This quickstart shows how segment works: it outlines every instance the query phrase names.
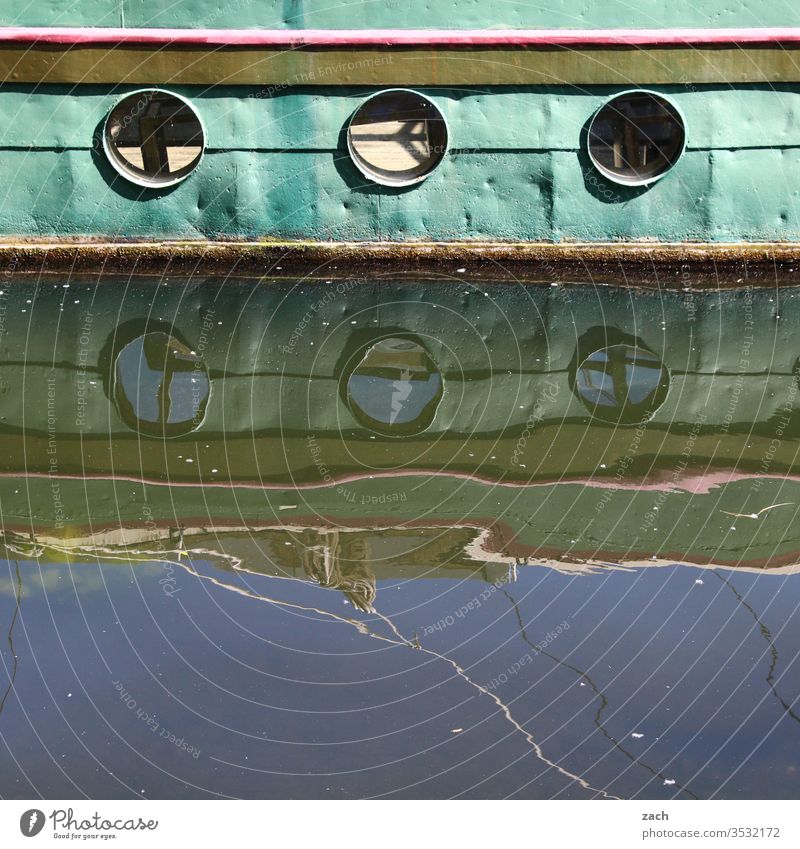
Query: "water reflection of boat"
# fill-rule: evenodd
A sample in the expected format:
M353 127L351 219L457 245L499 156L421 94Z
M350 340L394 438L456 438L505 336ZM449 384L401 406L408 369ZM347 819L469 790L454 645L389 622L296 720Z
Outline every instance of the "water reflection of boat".
M346 565L374 560L352 554L388 533L435 533L470 562L587 564L677 561L759 568L789 567L800 559L793 519L800 500L795 460L798 447L796 327L800 319L798 290L639 293L634 300L625 290L380 281L325 285L206 280L159 285L137 278L126 282L125 297L109 281L17 283L3 292L0 442L0 493L5 531L96 544L107 534L160 539L169 527L246 536L254 531L306 534L304 573L325 584L347 587L368 606L373 578ZM35 332L45 315L60 318L54 336Z
M599 480L620 483L679 478L711 468L750 473L792 474L799 432L796 330L800 317L797 291L734 290L719 293L639 292L634 302L624 290L363 282L348 287L278 284L267 286L208 281L154 287L149 282L129 281L123 302L113 284L16 284L1 296L7 317L2 338L2 466L14 471L24 433L26 471L212 484L234 481L315 486L363 474L447 473L498 481ZM60 318L56 336L35 332L38 322L55 314Z

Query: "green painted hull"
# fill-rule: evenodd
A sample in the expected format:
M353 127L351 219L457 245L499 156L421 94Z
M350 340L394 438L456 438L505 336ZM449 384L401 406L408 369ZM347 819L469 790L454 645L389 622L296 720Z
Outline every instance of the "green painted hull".
M0 506L5 530L17 546L29 535L53 545L137 547L176 538L179 528L197 540L204 534L301 533L329 535L337 529L371 539L389 529L411 534L438 527L468 561L585 563L682 561L763 568L793 565L800 559L796 513L800 501L797 348L800 289L641 293L602 287L532 287L389 281L322 284L207 279L164 283L106 279L103 283L17 282L2 294L0 473ZM166 440L145 436L129 427L112 398L114 352L146 330L167 333L201 355L212 385L205 419L194 432ZM369 340L400 333L420 338L443 377L445 393L425 433L385 437L362 426L342 396L343 362ZM591 418L573 388L577 353L622 340L650 349L671 372L665 402L645 424L619 427ZM37 332L54 314L60 319L55 335Z
M10 242L29 240L256 240L361 242L470 241L544 243L601 242L800 243L800 140L798 63L790 45L714 47L708 55L694 47L655 55L642 48L582 58L579 49L482 55L385 49L324 51L274 50L246 62L203 47L196 53L153 46L132 57L127 48L77 48L50 55L46 45L6 44L0 52L6 79L0 87L0 180L5 189L0 211L0 239ZM239 0L229 9L209 0L156 4L140 0L91 0L64 6L51 0L31 7L0 0L0 26L321 30L357 28L498 29L632 29L798 27L800 11L785 5L765 7L757 0L664 5L660 0L590 4L564 0L541 7L513 1L491 11L478 0L434 4L367 2L340 5L312 0ZM97 141L104 119L122 93L144 85L170 87L193 103L208 130L207 153L197 171L169 190L141 189L126 182L108 165ZM367 182L349 160L345 140L347 122L364 98L387 86L414 86L432 100L448 121L451 147L443 163L427 180L409 189L388 188ZM687 151L668 176L647 188L615 185L596 172L584 150L587 125L597 108L615 93L638 85L669 94L687 119Z
M794 242L800 240L800 122L798 85L653 87L670 94L687 116L688 148L667 177L647 188L617 186L602 179L583 152L586 124L603 101L622 87L542 88L422 89L443 111L451 129L451 150L440 167L423 183L404 190L368 184L348 159L342 128L370 88L286 89L266 98L257 87L209 89L187 86L174 88L194 102L209 131L207 152L199 168L181 184L167 190L139 189L117 175L94 144L104 116L119 97L120 86L0 86L0 176L6 192L0 210L0 236L7 241L30 239L107 239L412 241L589 242L617 241L702 242Z

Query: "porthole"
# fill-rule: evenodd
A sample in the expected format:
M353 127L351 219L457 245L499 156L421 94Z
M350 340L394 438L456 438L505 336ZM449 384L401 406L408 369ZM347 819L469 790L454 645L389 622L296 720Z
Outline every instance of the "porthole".
M575 384L576 392L593 416L604 421L620 424L635 424L648 419L664 402L669 388L669 373L657 356L642 348L620 344L596 351L588 356L577 369Z
M448 132L445 120L438 108L424 96L409 90L396 89L385 91L375 95L363 103L352 118L347 131L348 150L355 165L365 176L377 183L390 186L408 186L424 180L441 162L447 150Z
M370 347L349 377L347 383L347 397L350 408L356 418L370 429L392 435L399 435L419 432L427 428L433 419L443 391L443 382L441 374L424 348L412 340L392 337L381 340Z
M663 176L679 159L685 148L686 137L684 121L675 105L661 95L647 91L639 90L626 92L613 98L598 110L591 122L588 137L589 155L596 168L606 177L617 183L633 185L646 185Z
M151 332L136 338L123 347L116 358L114 377L114 396L121 417L133 429L143 434L160 437L179 436L195 430L203 421L210 392L210 381L205 363L188 347L168 334L161 332Z
M205 133L199 117L188 101L174 94L159 90L141 90L125 96L111 111L106 120L103 133L103 144L106 155L113 166L123 177L138 185L150 187L163 187L173 185L185 179L199 164L204 151Z

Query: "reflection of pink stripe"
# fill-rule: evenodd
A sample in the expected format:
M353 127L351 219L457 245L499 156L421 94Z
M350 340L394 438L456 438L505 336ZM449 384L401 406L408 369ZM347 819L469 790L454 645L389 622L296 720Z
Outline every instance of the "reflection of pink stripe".
M391 471L345 474L334 478L329 482L322 481L286 483L222 479L215 480L179 481L126 474L62 474L55 476L47 472L0 471L0 478L44 478L61 480L108 481L141 483L151 486L165 486L177 488L211 488L257 490L297 491L330 489L346 483L365 483L369 480L413 477L436 478L440 477L502 488L526 489L567 485L585 486L602 489L648 491L680 491L707 495L711 490L737 481L770 479L785 482L800 482L800 475L782 474L767 474L732 471L715 471L704 474L688 473L676 480L670 475L664 480L643 479L619 482L607 477L573 478L568 477L532 480L495 479L485 476L454 471L431 471L404 469Z
M414 30L408 29L374 30L160 29L87 28L67 27L0 27L0 42L42 43L72 45L144 44L284 47L288 48L322 46L335 47L425 46L436 47L463 46L490 47L603 46L631 46L784 44L800 42L800 28L691 29L525 30Z

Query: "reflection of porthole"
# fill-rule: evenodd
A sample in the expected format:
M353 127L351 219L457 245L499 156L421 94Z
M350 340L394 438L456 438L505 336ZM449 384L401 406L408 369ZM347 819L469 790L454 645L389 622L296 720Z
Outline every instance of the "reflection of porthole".
M443 158L447 149L448 133L444 118L436 106L421 94L406 90L388 90L373 96L360 107L351 120L347 135L348 150L355 164L364 175L380 184L396 186L412 185L426 178Z
M142 90L124 97L113 109L106 120L103 135L103 147L110 162L121 175L139 185L159 187L172 185L186 178L200 162L204 147L204 131L198 115L186 100L168 92L156 90Z
M187 346L165 333L153 332L141 336L127 344L118 354L115 365L114 395L122 418L135 430L151 436L178 436L194 430L202 423L210 391L210 384L206 366Z
M667 172L681 156L685 146L685 129L683 120L676 107L663 96L647 91L631 91L614 97L595 114L589 129L589 154L595 166L609 179L622 184L642 185L652 182Z
M348 378L347 397L351 410L356 417L370 428L389 434L415 433L425 429L431 422L442 395L443 383L441 375L423 347L414 341L400 338L387 338L371 346Z
M638 423L650 417L665 400L669 386L669 373L658 358L649 351L628 345L620 344L593 352L577 369L575 387L580 398L593 415L602 420L623 424Z

